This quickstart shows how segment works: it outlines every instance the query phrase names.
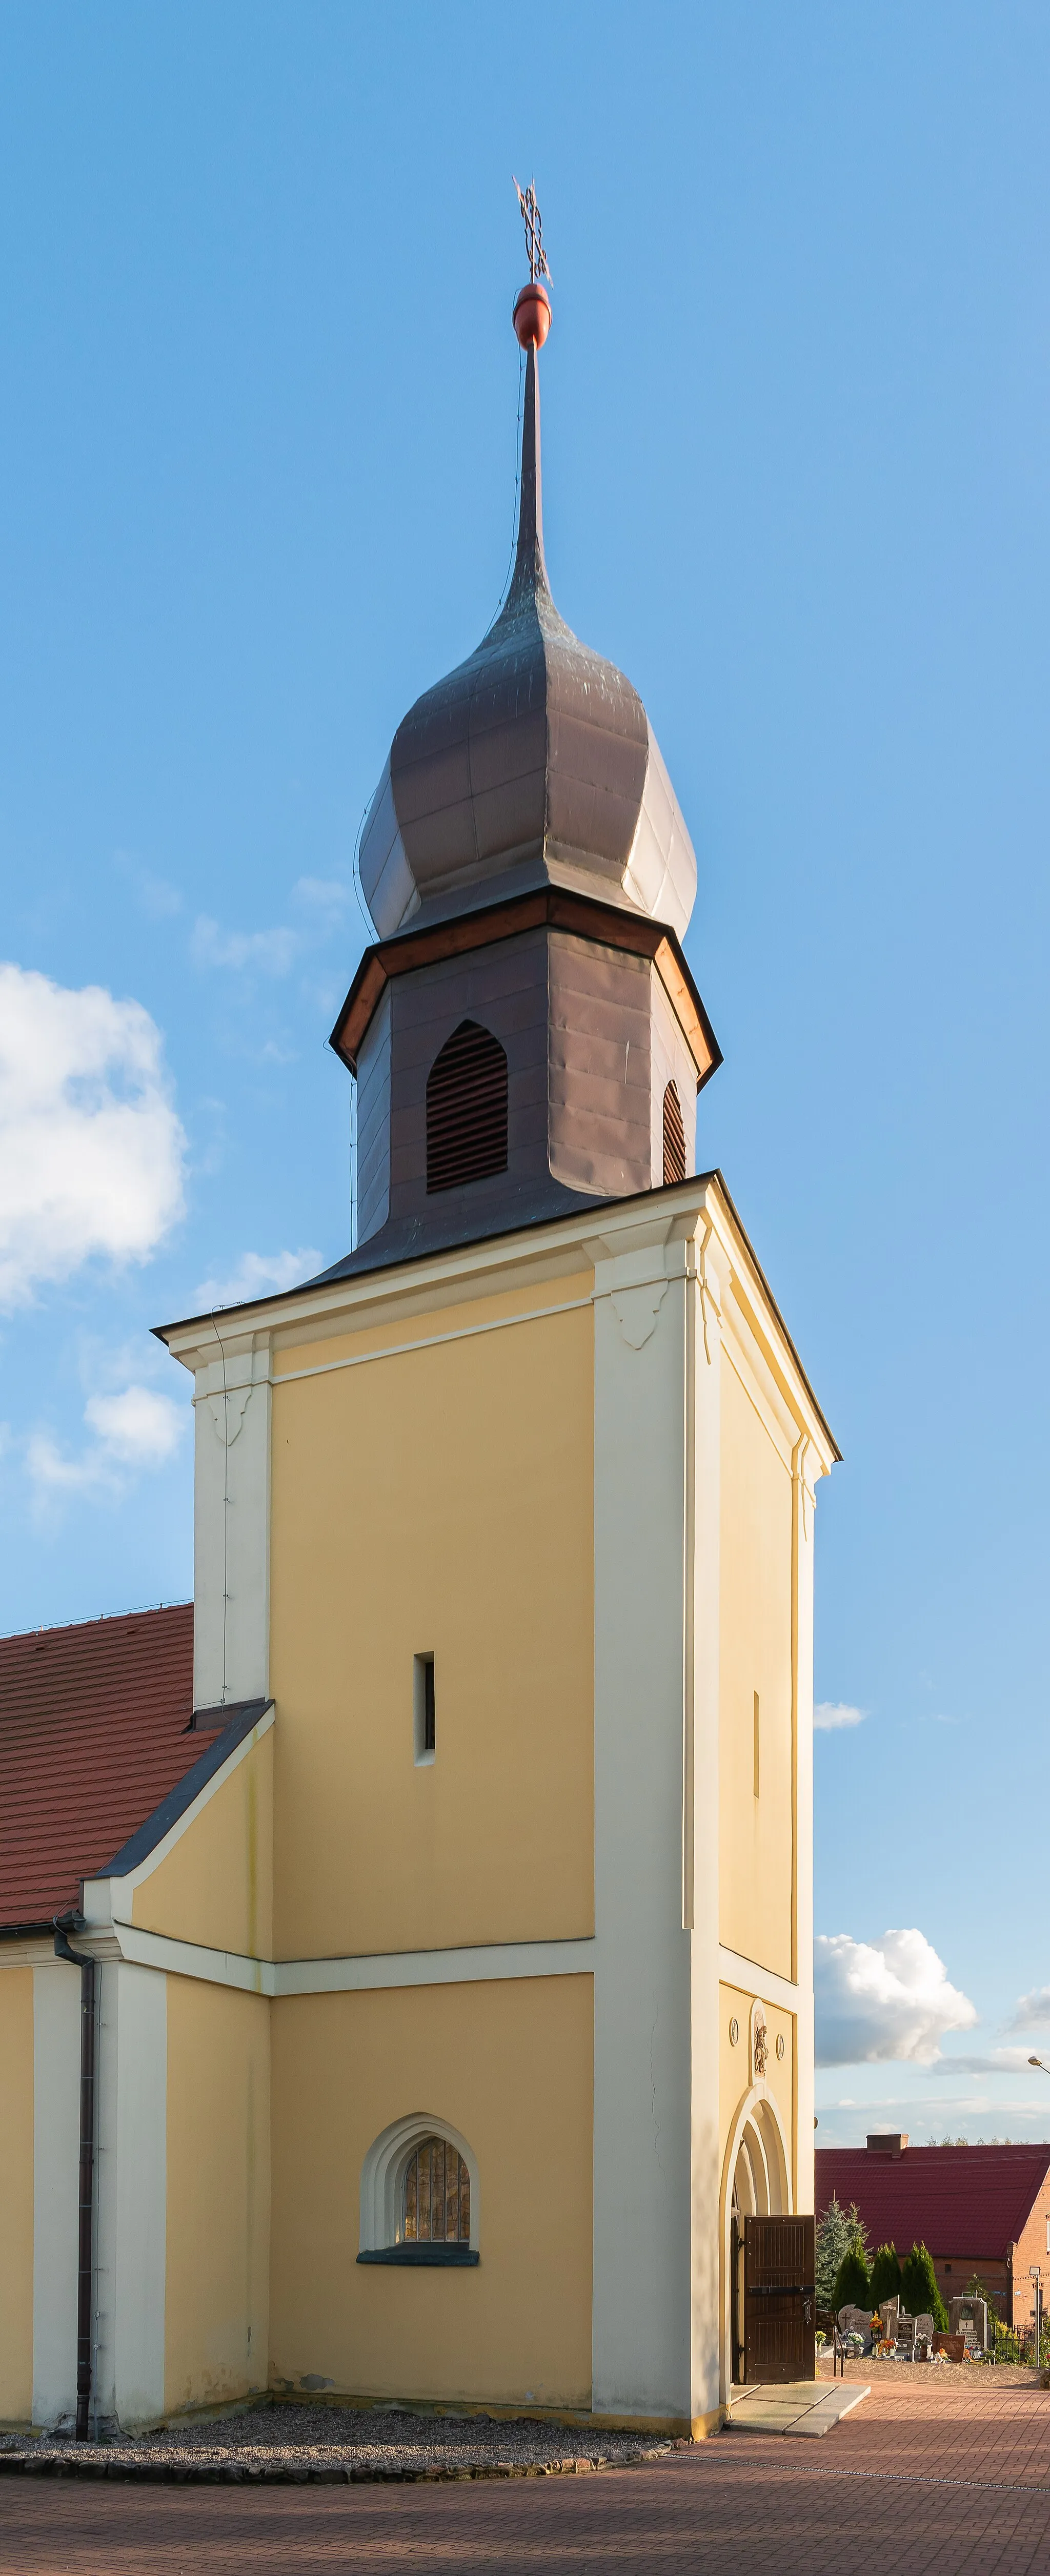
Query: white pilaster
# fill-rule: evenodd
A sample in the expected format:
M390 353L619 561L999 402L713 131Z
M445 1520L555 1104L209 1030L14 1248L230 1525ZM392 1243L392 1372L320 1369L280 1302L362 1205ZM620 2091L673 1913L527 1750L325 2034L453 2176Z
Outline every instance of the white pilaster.
M163 2414L165 2386L167 2055L167 1978L162 1972L123 1962L105 1973L110 1998L116 1985L115 2089L111 2071L106 2096L116 2147L103 2162L108 2210L100 2213L99 2246L111 2249L113 2306L111 2381L116 2414L123 2427L152 2422ZM113 2034L108 2041L112 2068Z
M117 2084L119 2029L119 1961L109 1956L99 1960L96 1971L96 2108L95 2247L92 2421L104 2429L116 2416L116 2218L115 2189L117 2166Z
M595 1969L593 2407L597 2413L687 2417L690 2413L690 1937L683 1925L683 1811L685 1631L687 1321L686 1245L673 1239L673 1216L659 1207L607 1233L591 1247L595 1263Z
M725 2298L719 2255L720 2160L719 2145L719 1831L721 1427L721 1290L717 1242L705 1211L694 1244L689 1246L690 1274L687 1281L689 1486L687 1571L691 1609L687 1679L686 1850L691 1862L686 1884L686 1916L692 1927L691 2098L692 2119L690 2416L693 2420L711 2414L721 2402L722 2317Z
M194 1701L198 1707L266 1695L268 1689L270 1469L271 1404L269 1336L240 1331L225 1334L221 1315L216 1317L212 1342L203 1346L196 1374Z
M45 2427L74 2420L76 2407L81 1988L80 1972L68 1963L53 1960L33 1969L34 2047L34 2194L33 2423Z
M795 2056L796 2074L795 2207L805 2213L814 2209L813 1809L812 1758L815 1485L823 1467L811 1442L802 1436L793 1458L793 1711L796 1761L794 1923L795 1972L799 1990Z

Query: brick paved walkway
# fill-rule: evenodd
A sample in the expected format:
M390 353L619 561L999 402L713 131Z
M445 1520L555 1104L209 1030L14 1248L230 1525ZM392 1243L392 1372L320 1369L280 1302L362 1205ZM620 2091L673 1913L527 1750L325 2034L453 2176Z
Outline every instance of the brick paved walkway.
M635 2575L751 2576L758 2556L784 2576L871 2560L904 2576L1021 2576L1050 2569L1050 2392L1002 2385L983 2375L878 2391L808 2456L778 2438L730 2433L657 2465L588 2477L427 2488L151 2489L13 2480L0 2491L0 2565L24 2576L252 2576L343 2576L421 2576L421 2571L499 2571L502 2576L589 2576L617 2566Z

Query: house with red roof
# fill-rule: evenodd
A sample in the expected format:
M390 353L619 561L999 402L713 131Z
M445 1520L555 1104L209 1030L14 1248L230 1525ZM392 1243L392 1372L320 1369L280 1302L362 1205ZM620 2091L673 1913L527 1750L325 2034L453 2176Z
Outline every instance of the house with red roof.
M1030 2266L1038 2264L1045 2284L1050 2280L1050 2142L913 2146L905 2132L869 2134L865 2148L817 2148L815 2156L815 2203L818 2220L834 2196L845 2211L855 2204L867 2230L869 2251L883 2243L893 2243L902 2259L916 2242L925 2244L933 2259L939 2289L946 2305L976 2276L992 2296L1002 2319L1025 2330L1034 2320L1035 2302Z
M144 2338L138 2285L156 2275L158 2246L143 2174L163 2173L166 2159L166 2050L156 2022L160 1982L143 1967L132 1924L136 1894L267 1734L273 1707L264 1698L194 1709L194 1614L192 1602L0 1638L0 2023L4 2112L0 2135L0 2423L67 2421L73 2408L73 2356L82 2412L129 2421L157 2411L154 2390L163 2367L163 2302L159 2351ZM90 1933L83 1906L93 1884L113 1893L102 1936ZM238 1885L235 1853L221 1871ZM99 2193L102 2159L113 2187Z

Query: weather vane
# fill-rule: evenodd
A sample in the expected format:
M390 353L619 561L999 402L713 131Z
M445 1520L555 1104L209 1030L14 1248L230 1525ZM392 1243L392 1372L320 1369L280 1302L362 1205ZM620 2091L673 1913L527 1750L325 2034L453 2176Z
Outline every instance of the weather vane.
M553 282L543 245L542 221L533 183L523 192L515 177L513 181L524 223L530 267L530 281L534 286L541 277Z

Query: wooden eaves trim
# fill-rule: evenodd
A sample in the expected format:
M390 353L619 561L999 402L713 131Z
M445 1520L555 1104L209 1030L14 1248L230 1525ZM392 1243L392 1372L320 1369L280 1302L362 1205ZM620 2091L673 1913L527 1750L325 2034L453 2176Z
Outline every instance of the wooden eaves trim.
M414 932L407 930L365 951L328 1042L352 1074L356 1074L360 1049L387 984L399 975L486 946L536 927L550 926L654 962L693 1055L699 1091L723 1062L721 1049L675 933L668 926L550 885Z

